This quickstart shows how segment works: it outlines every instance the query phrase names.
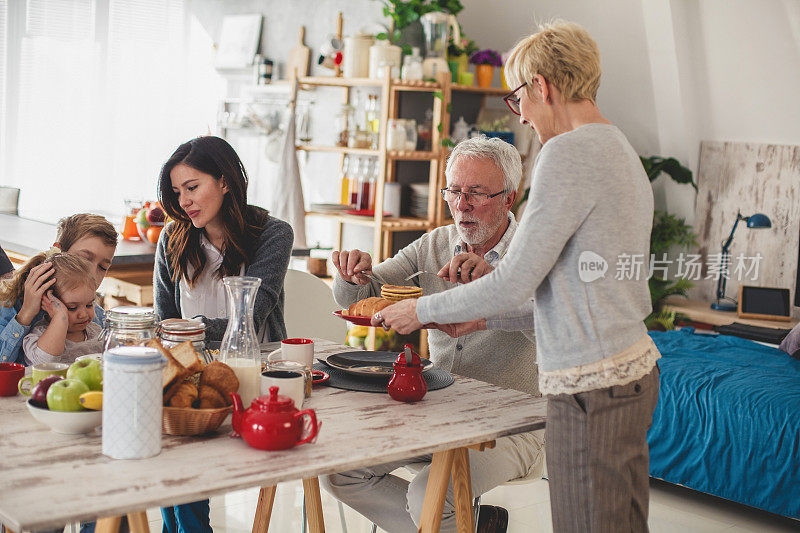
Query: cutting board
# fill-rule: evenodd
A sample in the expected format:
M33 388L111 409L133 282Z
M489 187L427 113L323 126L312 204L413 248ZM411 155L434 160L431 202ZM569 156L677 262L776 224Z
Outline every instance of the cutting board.
M303 44L305 32L304 26L301 26L299 32L299 37L297 45L290 50L287 65L287 78L292 79L296 70L298 76L302 77L308 75L310 53L310 49Z

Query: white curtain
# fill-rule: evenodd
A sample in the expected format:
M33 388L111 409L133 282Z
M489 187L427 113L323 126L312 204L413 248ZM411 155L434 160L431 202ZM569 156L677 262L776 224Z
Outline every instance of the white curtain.
M213 69L213 41L188 13L188 0L21 0L7 3L6 28L0 40L8 49L9 62L0 72L5 101L1 100L4 120L0 184L21 187L20 215L48 221L73 213L87 210L119 218L123 213L123 199L155 199L158 169L179 144L210 129L214 122L218 97L223 84Z

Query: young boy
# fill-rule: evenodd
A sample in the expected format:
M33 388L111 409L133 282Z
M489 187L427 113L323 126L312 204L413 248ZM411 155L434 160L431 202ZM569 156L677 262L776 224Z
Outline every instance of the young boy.
M30 329L31 325L44 318L45 314L42 310L42 298L55 282L52 263L43 263L30 270L24 285L14 297L0 303L0 362L16 362L23 363L22 344L23 339ZM93 274L99 286L111 264L116 248L118 235L116 230L103 216L88 214L76 214L59 221L56 241L54 246L68 253L80 256L89 261L94 267ZM101 325L105 314L100 306L95 305L95 322Z

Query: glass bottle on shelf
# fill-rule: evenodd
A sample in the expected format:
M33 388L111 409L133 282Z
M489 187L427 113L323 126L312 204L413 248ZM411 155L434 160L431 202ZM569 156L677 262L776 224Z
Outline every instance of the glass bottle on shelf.
M345 155L341 172L340 183L340 203L344 205L350 204L351 202L350 196L351 182L350 161L349 156Z
M336 136L336 146L343 147L348 146L348 139L351 128L351 124L350 124L353 112L353 107L348 104L342 104L336 118L335 126Z
M404 56L403 61L402 73L401 76L403 81L419 81L423 79L423 67L422 69L423 60L420 54L420 49L417 47L412 47L412 54Z
M362 158L355 158L355 164L350 167L349 186L349 201L348 203L352 205L354 209L359 209L359 192L362 169L364 162Z
M433 111L432 109L427 109L425 115L425 120L418 125L418 149L421 151L432 151L432 133Z
M368 210L373 209L374 203L374 185L375 183L373 158L365 158L362 163L358 178L358 210Z
M365 111L365 113L367 124L367 129L371 136L371 149L378 149L378 142L380 123L380 107L378 103L377 95L370 94Z

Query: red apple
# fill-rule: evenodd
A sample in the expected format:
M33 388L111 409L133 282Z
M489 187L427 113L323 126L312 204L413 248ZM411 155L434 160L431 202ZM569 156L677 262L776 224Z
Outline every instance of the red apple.
M65 378L59 375L51 375L39 381L33 388L31 392L30 402L33 406L48 409L46 396L49 389L52 384Z
M165 218L165 214L163 210L158 205L148 211L147 215L147 219L151 224L156 223L160 223L164 222Z

